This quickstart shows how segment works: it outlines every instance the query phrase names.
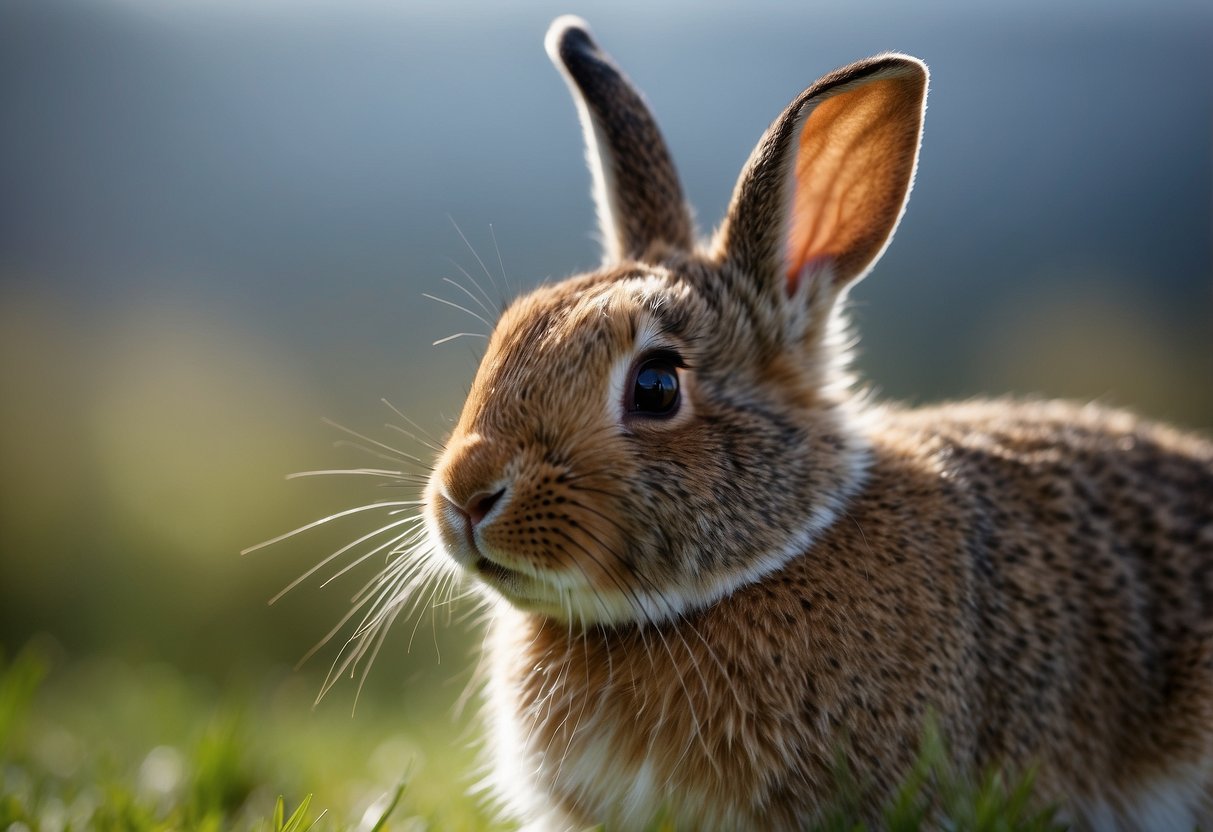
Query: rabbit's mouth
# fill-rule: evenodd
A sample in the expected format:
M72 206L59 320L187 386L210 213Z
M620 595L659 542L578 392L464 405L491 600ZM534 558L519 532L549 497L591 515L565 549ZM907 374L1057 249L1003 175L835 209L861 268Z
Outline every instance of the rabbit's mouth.
M523 575L483 556L479 556L474 564L475 571L482 579L486 579L495 586L502 584L511 585L516 585Z
M566 613L566 606L572 599L580 596L584 590L576 586L561 586L557 575L541 570L536 574L525 568L514 568L484 555L477 549L475 558L468 570L483 584L519 610L562 616Z
M465 542L473 558L472 569L479 578L499 590L512 591L517 592L527 576L515 569L510 568L486 556L477 541L475 530L469 525L465 530Z
M473 572L478 580L517 609L551 615L563 613L564 608L558 597L558 591L548 586L542 579L523 571L510 568L481 555L474 562L469 571Z

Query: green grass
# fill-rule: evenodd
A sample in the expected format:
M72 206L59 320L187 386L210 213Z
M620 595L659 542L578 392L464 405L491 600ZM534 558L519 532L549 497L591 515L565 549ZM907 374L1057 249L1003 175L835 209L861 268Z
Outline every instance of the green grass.
M237 686L241 693L219 692L208 680L188 677L160 664L127 664L108 659L50 663L46 651L27 648L8 661L0 655L0 830L11 832L230 830L293 832L336 830L478 830L494 828L490 817L467 793L476 764L467 724L457 722L445 706L363 701L352 717L347 701L312 706L317 680L287 673L259 687Z
M337 704L312 708L315 679L287 674L233 694L159 664L126 664L112 660L49 662L49 652L29 646L8 662L0 654L0 829L9 832L120 832L167 832L171 830L290 832L495 829L492 818L466 793L476 766L469 729L437 703L362 702L355 717ZM1009 784L994 773L974 784L959 777L948 767L943 743L935 731L927 731L917 763L884 810L878 827L896 832L933 828L998 832L1047 832L1061 827L1031 800L1031 776ZM841 799L819 826L820 832L860 832L867 827L855 820L861 786L840 764ZM669 832L674 826L658 819L650 829Z
M1055 807L1041 807L1033 798L1034 773L1029 772L1009 783L999 772L991 771L975 782L959 773L950 765L943 738L933 723L927 725L920 750L909 774L883 808L878 828L892 832L916 832L921 829L949 829L970 832L1053 832L1067 828L1057 821ZM826 815L816 832L862 832L867 826L854 820L860 786L844 764L839 763L835 775L842 794L837 806Z

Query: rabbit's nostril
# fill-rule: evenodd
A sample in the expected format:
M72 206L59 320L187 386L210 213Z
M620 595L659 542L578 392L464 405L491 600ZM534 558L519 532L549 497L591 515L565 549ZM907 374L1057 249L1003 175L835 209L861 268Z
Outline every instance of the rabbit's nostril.
M475 495L469 499L464 509L465 513L473 526L479 525L505 493L504 487L495 492L490 494L482 492Z

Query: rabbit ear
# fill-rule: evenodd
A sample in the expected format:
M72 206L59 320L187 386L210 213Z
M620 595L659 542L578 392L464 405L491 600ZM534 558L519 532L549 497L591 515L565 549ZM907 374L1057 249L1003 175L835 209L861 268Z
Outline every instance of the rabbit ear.
M891 54L864 60L834 72L804 91L767 130L740 176L726 220L716 240L716 250L728 261L753 274L782 284L789 295L796 291L807 268L831 275L837 289L864 276L884 251L901 217L909 195L917 161L928 82L928 72L923 62L908 56Z
M584 21L568 15L554 20L544 41L548 54L567 81L576 104L584 131L588 161L594 181L594 196L608 262L640 258L657 242L688 251L693 245L693 222L685 203L678 177L662 136L644 100L607 54L598 49Z

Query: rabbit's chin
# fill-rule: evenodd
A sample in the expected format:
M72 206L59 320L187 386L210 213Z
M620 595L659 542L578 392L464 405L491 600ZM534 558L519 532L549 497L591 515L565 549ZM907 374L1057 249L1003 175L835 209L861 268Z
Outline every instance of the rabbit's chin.
M501 580L477 571L477 578L487 592L518 610L582 627L599 626L615 626L645 623L646 618L638 609L636 602L621 594L605 593L586 587L572 587L559 591L538 580L527 584Z
M658 594L642 592L630 588L604 589L590 585L581 573L539 569L515 569L501 564L504 557L485 556L477 551L470 563L465 563L466 553L453 558L476 582L484 591L519 610L582 626L641 624L654 622L669 618L672 612L680 612L688 602L672 590Z
M649 579L638 579L635 586L616 581L608 588L591 585L582 571L538 568L531 566L511 567L509 555L477 546L475 540L440 540L436 550L474 580L476 586L495 601L506 603L520 611L583 627L605 626L658 625L690 615L783 568L788 561L806 550L821 531L833 522L836 514L831 508L815 513L801 532L792 536L780 550L756 557L746 566L726 573L699 575L697 580L685 579L680 586L659 586Z

